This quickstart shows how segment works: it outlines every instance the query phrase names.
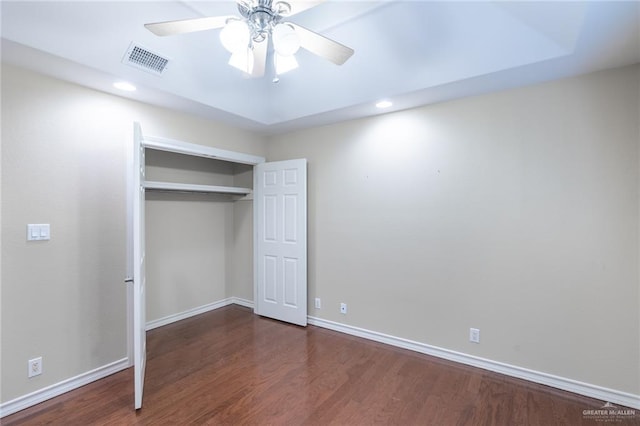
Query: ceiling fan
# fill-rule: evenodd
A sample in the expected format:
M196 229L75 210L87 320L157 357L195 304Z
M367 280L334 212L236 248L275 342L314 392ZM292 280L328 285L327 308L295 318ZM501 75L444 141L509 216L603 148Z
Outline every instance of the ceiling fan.
M326 0L290 0L284 1L262 0L236 0L241 17L233 16L218 16L144 24L146 28L158 36L167 36L199 31L222 28L220 38L224 47L232 53L229 64L241 70L252 77L262 77L265 73L269 43L272 42L276 81L278 75L297 67L297 61L293 55L301 47L338 65L345 63L353 54L354 50L335 41L294 23L285 20L289 17L322 3Z

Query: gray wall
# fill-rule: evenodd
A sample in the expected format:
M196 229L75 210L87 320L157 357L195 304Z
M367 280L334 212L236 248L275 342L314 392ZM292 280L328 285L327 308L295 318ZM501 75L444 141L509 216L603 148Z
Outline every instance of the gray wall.
M2 70L2 145L1 398L4 402L126 357L125 243L125 155L133 121L140 121L145 133L260 155L276 160L305 157L309 159L309 301L321 296L324 308L317 310L309 303L311 315L630 393L640 394L639 172L640 69L636 66L277 136L267 137L75 86L5 65ZM233 296L252 300L252 201L230 202L208 196L153 195L147 201L150 319L157 319ZM251 186L250 170L218 168L214 173L201 173L201 163L191 159L175 171L156 158L149 173L180 179L211 179ZM26 223L52 223L52 241L40 243L25 242ZM26 379L26 359L44 356L44 375ZM481 345L468 344L468 327L481 328ZM338 313L339 301L350 304L347 316Z
M125 189L126 151L132 138L134 121L139 121L145 133L264 156L264 136L102 93L32 73L26 70L2 65L2 135L1 348L1 401L5 402L124 358L127 354L125 271L126 241ZM165 196L153 193L147 203L149 276L148 309L150 320L231 297L231 286L246 287L252 283L235 284L224 279L246 279L246 273L233 270L238 263L227 259L236 244L233 240L235 233L246 236L252 221L234 221L234 205L227 201L195 196ZM181 178L218 179L233 183L237 172L221 169L210 175L201 171L199 162L180 165L183 170L169 171L157 160L151 173L158 177L181 174ZM47 242L26 242L27 223L51 223L51 240ZM43 356L43 375L27 379L27 359ZM237 243L250 248L250 241Z
M149 321L163 319L232 296L232 282L236 276L247 281L243 287L252 283L252 277L242 277L235 268L237 263L235 256L252 258L252 237L238 242L246 250L235 253L236 241L236 232L243 232L247 227L240 217L235 221L236 203L242 203L251 209L252 201L236 201L233 196L210 194L191 194L155 191L148 191L146 197L147 317ZM146 150L146 176L147 180L211 185L252 187L252 183L245 185L235 184L237 167L232 163L157 151ZM251 232L250 223L246 232Z
M640 394L640 304L638 268L639 212L638 182L640 70L635 66L514 90L471 98L269 138L268 160L306 157L309 161L309 309L310 315L634 394ZM469 327L481 329L481 344L468 342ZM348 302L348 315L339 314L339 302ZM313 298L322 298L322 310L314 309Z

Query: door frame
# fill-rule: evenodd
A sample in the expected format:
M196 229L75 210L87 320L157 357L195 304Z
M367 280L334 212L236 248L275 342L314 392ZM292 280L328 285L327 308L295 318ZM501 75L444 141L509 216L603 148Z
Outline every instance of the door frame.
M254 194L257 187L257 164L265 164L265 158L257 156L174 140L160 137L144 136L139 123L134 122L134 134L130 146L134 147L139 144L141 150L148 148L200 157L213 158L225 161L252 165L254 177ZM126 160L127 168L127 263L126 280L134 277L135 247L133 241L135 230L145 225L145 217L140 215L140 223L134 223L133 206L133 197L145 187L144 175L140 178L139 188L133 188L138 182L135 175L143 164L139 164L144 157L135 153L133 149L128 149ZM136 323L134 313L136 306L136 298L134 292L134 285L128 285L127 292L127 355L131 366L135 363L136 348L135 329ZM304 217L303 221L304 243L304 284L305 288L303 304L305 316L304 321L306 325L308 299L307 232L308 217L307 212L307 159L298 159L304 162L303 175L304 187ZM258 283L257 274L258 268L257 243L258 239L257 224L257 213L255 197L253 197L253 218L254 292L254 311L257 315L258 295ZM146 311L146 296L143 302Z
M135 229L139 226L144 226L144 216L141 217L141 224L135 225L133 214L133 200L134 194L138 193L141 188L135 188L136 184L135 174L140 168L141 164L136 164L136 155L134 151L137 139L143 149L147 148L199 157L209 158L236 163L252 165L255 173L255 165L265 162L264 157L232 151L155 136L144 136L139 122L134 122L134 131L126 139L130 142L126 148L126 164L127 168L126 179L127 237L126 246L127 258L125 280L127 284L127 355L130 366L134 365L135 349L135 330L134 311L135 307L134 286L128 281L134 277L134 246L133 241ZM140 180L140 185L144 188L144 180Z

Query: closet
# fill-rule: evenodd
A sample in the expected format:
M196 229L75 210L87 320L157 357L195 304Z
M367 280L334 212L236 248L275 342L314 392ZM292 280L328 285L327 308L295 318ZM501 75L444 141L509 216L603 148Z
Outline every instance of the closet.
M307 319L307 214L306 191L307 186L306 159L300 159L266 163L263 157L154 136L143 135L140 123L134 123L133 144L128 182L129 261L127 282L131 283L131 329L133 334L131 355L134 365L135 409L142 408L146 354L146 296L145 211L146 195L156 191L186 193L199 193L220 194L233 200L253 200L253 247L254 313L304 326ZM147 157L159 153L172 153L181 155L163 157L165 162L187 156L211 160L212 168L221 162L253 169L253 184L250 188L246 179L238 186L235 179L218 184L214 182L187 182L182 179L175 181L168 179L147 180Z

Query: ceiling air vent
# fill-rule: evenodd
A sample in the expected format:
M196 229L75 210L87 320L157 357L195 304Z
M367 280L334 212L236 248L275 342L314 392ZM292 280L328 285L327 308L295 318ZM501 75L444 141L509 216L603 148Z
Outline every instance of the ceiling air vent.
M162 75L166 69L169 59L152 52L134 43L131 43L124 57L122 62L128 65L138 68L156 75Z

